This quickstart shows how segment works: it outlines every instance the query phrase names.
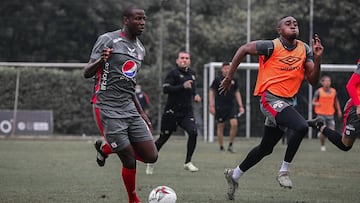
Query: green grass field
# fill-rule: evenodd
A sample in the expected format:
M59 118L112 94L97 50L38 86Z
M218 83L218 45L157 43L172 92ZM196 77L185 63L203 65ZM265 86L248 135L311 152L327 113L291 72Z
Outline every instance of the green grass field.
M205 143L199 138L198 146L193 158L193 163L201 169L198 173L192 173L183 170L186 141L183 137L172 137L159 154L159 158L153 175L145 175L145 164L138 162L137 183L137 189L140 197L145 203L152 188L159 185L168 185L176 191L179 203L246 202L273 203L284 202L311 202L360 202L360 160L359 156L360 148L357 142L350 152L342 152L327 142L327 152L320 152L319 141L305 139L302 144L291 168L291 176L293 183L293 189L284 189L279 186L275 179L287 145L278 144L271 155L265 158L257 165L248 171L240 180L235 201L225 201L226 184L223 173L224 169L228 167L236 167L253 146L259 143L260 139L256 138L248 139L240 138L236 140L235 146L237 153L219 153L217 143ZM4 140L0 141L0 202L12 203L33 203L96 202L127 202L127 198L120 174L121 164L116 156L111 156L103 168L98 167L95 161L95 151L92 140L73 141L49 140Z

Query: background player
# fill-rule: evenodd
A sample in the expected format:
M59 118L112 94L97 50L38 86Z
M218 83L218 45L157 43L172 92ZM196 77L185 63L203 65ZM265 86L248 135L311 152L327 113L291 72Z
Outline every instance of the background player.
M184 51L180 51L176 60L176 67L171 70L166 77L163 86L163 90L168 96L161 122L161 128L160 137L155 142L158 152L177 128L178 125L185 130L188 136L187 147L187 151L184 165L184 169L193 172L200 170L191 162L192 156L195 150L197 142L197 128L194 116L192 104L193 101L200 102L201 98L196 90L196 77L194 72L190 68L191 61L190 54ZM147 174L153 174L153 164L148 164L146 170Z
M360 57L357 62L357 68L349 80L346 86L350 98L347 102L344 108L344 116L343 120L344 124L343 129L341 134L330 128L325 125L322 118L317 118L313 120L308 121L309 126L315 128L321 132L335 145L340 149L344 151L347 151L351 149L355 141L356 137L360 135Z
M335 123L334 114L336 109L337 115L340 119L342 116L342 114L338 98L336 89L331 87L331 79L329 76L325 75L325 76L321 77L320 84L321 82L321 87L316 90L313 97L312 103L314 106L314 110L317 115L317 117L321 117L324 121L326 126L334 130L335 128ZM320 132L319 131L320 137L319 135L321 146L321 151L326 151L325 143L326 137Z
M232 153L234 153L233 144L235 138L237 134L238 122L238 115L240 112L240 115L244 113L244 109L238 84L236 80L232 80L230 90L225 94L219 94L219 88L222 80L226 76L230 69L230 63L226 62L222 64L221 71L222 75L214 79L210 87L209 94L209 109L210 113L214 115L217 122L217 130L218 142L220 147L220 151L224 151L223 143L224 129L225 125L225 121L229 120L230 125L229 140L229 145L227 150Z

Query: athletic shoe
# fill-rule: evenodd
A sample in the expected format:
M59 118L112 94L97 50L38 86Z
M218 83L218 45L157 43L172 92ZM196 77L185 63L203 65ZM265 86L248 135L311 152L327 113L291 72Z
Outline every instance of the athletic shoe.
M105 161L108 156L109 155L104 154L104 151L103 153L102 148L105 143L105 141L100 139L96 140L96 141L94 145L96 150L97 150L97 154L96 158L97 164L101 167L103 167L105 165Z
M235 149L234 151L233 146L229 146L228 148L228 152L233 153L235 153Z
M147 163L146 166L146 174L150 175L153 174L154 166L155 165L151 163Z
M227 194L227 198L230 200L234 200L234 196L235 192L238 187L238 182L233 179L232 177L233 173L233 169L225 169L224 173L225 177L226 180L228 185Z
M184 165L184 169L189 171L192 172L197 172L199 169L196 167L190 162L189 162L185 164Z
M289 172L287 171L280 171L277 176L276 178L280 185L282 187L291 189L292 187L292 182L289 177Z
M322 118L318 117L314 119L307 120L308 125L311 127L320 131L320 129L324 124L324 120Z
M325 146L321 146L321 151L324 152L326 151L326 147Z

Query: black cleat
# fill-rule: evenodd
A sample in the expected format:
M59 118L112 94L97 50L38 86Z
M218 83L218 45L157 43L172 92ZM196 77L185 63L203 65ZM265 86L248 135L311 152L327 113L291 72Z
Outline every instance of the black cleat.
M320 130L320 129L324 124L324 120L322 118L318 117L314 119L307 120L307 122L309 126L310 127L311 127L318 130L319 132Z
M102 150L103 142L105 142L105 141L98 139L100 140L96 140L96 143L95 141L94 146L97 151L96 161L99 166L102 167L105 165L105 161L108 156L109 155L104 154L104 152Z

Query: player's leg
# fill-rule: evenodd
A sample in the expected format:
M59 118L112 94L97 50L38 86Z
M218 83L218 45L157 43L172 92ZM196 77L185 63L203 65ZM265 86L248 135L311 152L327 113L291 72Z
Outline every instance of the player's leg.
M224 130L224 126L225 126L224 122L219 122L218 120L217 125L217 133L218 141L220 149L220 151L224 151L223 142Z
M114 153L106 140L104 128L104 125L106 125L106 117L103 116L102 118L101 114L101 110L93 105L93 111L94 119L103 138L104 139L99 139L95 141L94 145L97 152L96 160L98 165L101 167L105 165L105 161L109 154Z
M155 142L156 147L159 152L160 150L170 137L172 133L172 132L176 130L176 126L177 124L175 116L173 112L171 111L166 111L162 116L161 124L160 135L158 139Z
M230 124L229 142L228 151L232 153L234 153L235 152L233 148L233 144L236 136L237 134L238 122L237 118L232 118L229 120Z
M283 162L282 162L277 179L280 185L281 186L287 188L292 188L292 183L289 177L290 165L304 137L308 131L308 126L305 119L291 106L285 108L280 112L278 112L275 118L278 125L287 127L292 129L293 133L291 137L289 137L288 144Z
M233 169L225 169L225 178L228 184L228 188L227 193L228 199L233 200L235 192L238 187L238 181L243 174L252 167L262 160L266 156L272 153L274 147L283 136L283 131L279 127L275 127L265 126L263 136L260 144L255 147L248 153L246 157L239 166Z
M106 126L106 131L105 136L111 147L113 151L117 154L120 159L122 163L122 168L121 172L123 181L128 195L129 201L130 203L137 202L141 202L136 193L136 154L130 141L129 136L131 136L129 133L129 126L131 125L131 121L126 118L123 119L107 119Z
M195 150L197 142L197 127L195 121L195 119L192 112L188 112L188 114L184 116L182 120L179 122L179 126L181 127L187 132L188 136L187 147L187 152L184 167L185 170L188 170L192 172L195 172L199 170L198 168L194 166L192 162L191 162L193 154Z

